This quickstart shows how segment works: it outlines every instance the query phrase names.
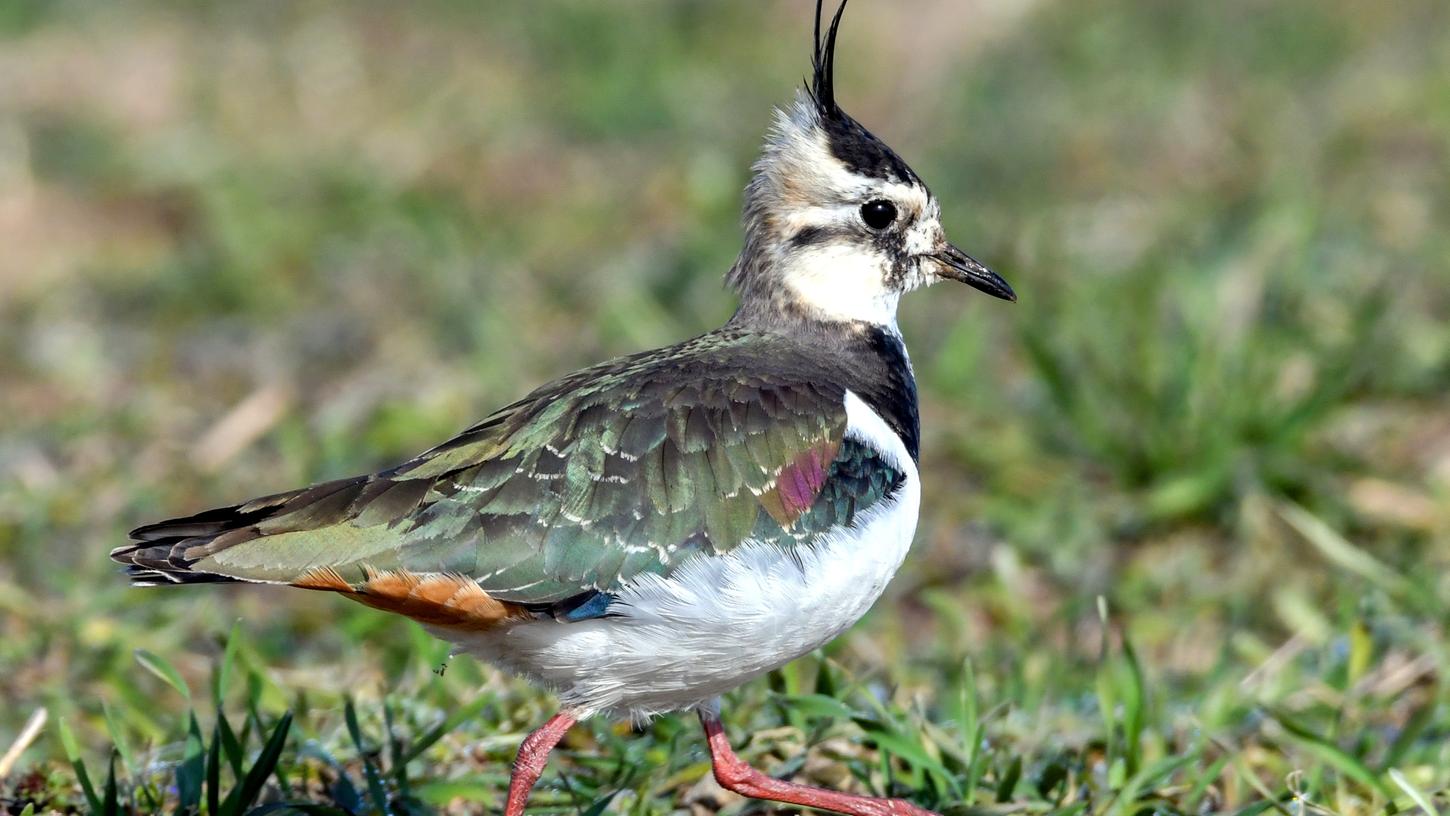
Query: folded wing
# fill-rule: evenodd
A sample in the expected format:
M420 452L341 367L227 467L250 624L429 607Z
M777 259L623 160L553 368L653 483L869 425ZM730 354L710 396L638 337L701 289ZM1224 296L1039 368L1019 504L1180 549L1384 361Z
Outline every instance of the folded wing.
M845 390L783 349L716 335L589 369L541 389L414 460L381 473L331 482L139 528L128 545L112 553L140 582L255 581L338 591L427 622L482 626L525 615L588 616L593 598L644 572L667 574L688 558L724 554L747 540L773 541L784 547L805 546L887 494L902 478L875 451L846 437Z

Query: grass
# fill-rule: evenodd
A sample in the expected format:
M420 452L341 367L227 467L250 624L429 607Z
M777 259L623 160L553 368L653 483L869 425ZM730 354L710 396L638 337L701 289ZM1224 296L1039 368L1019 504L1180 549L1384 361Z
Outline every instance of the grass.
M1450 808L1450 615L1450 187L1450 18L1437 2L1017 3L855 3L843 31L841 95L848 108L906 156L942 199L950 235L1009 279L1023 299L1011 307L942 286L910 297L900 318L923 387L925 503L915 549L886 597L847 637L731 695L724 714L734 745L772 773L844 789L902 796L951 814L1427 813ZM252 589L130 590L104 556L130 525L397 462L551 377L606 357L673 341L720 323L733 305L718 283L738 247L738 195L768 115L805 69L806 4L559 3L544 13L519 0L478 7L437 1L404 6L9 2L0 16L0 528L0 811L459 813L499 806L517 742L552 713L551 701L390 617L319 594ZM571 731L531 802L539 813L751 812L711 783L699 728L683 717L637 728L595 721Z

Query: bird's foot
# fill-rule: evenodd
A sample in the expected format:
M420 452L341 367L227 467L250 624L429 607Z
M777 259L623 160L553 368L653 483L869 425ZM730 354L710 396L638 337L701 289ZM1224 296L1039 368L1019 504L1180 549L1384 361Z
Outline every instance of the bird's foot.
M544 769L549 753L577 720L570 712L560 712L526 738L522 744L514 765L503 816L522 816L530 792Z
M732 751L719 720L709 713L701 712L701 719L706 731L715 778L725 788L746 797L764 799L837 812L851 816L938 816L931 812L904 800L853 795L776 779L748 765Z

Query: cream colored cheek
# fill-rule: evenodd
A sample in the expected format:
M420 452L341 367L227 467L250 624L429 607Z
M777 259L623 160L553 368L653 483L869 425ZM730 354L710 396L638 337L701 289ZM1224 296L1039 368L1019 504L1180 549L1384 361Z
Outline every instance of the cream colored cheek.
M879 263L857 252L841 251L813 253L796 266L783 280L797 299L829 315L875 322L889 322L894 316L895 294L885 287L883 271Z
M809 259L795 266L785 280L798 291L840 296L848 296L853 293L869 293L882 288L882 272L878 264L867 256L851 252L813 253Z

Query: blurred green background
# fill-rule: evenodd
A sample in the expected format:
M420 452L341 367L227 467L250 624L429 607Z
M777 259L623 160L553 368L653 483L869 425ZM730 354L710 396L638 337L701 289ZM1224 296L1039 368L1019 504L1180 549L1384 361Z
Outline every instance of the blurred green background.
M1450 5L1432 0L1161 3L1150 0L856 0L844 22L837 81L844 106L909 160L940 198L953 241L1006 276L1022 297L1012 306L944 285L907 298L901 320L923 390L925 502L915 550L883 603L827 653L739 692L726 721L777 735L750 745L804 777L867 790L899 771L921 801L1035 811L1117 801L1207 813L1276 799L1351 813L1415 807L1450 784L1450 700L1444 688L1450 571ZM739 197L773 106L787 103L809 66L809 2L84 3L10 1L0 16L0 753L41 706L51 721L0 787L0 802L81 803L52 726L64 717L93 767L126 741L123 789L181 755L188 703L132 659L135 648L163 656L200 695L236 620L260 715L298 710L297 732L356 772L367 751L346 741L340 701L354 693L366 725L397 700L401 730L485 696L489 703L410 767L428 807L465 810L493 799L518 736L547 713L547 700L462 657L436 676L443 653L408 623L324 595L245 588L131 590L105 556L134 524L396 463L549 379L607 357L673 342L719 325L735 305L720 283L740 244ZM541 800L567 811L621 787L638 812L743 807L702 793L703 752L688 720L631 733L600 723L580 736ZM951 783L860 721L791 716L787 698L837 671L878 720L907 722ZM967 685L983 730L960 748ZM604 757L631 751L632 774L610 776ZM1191 759L1154 777L1149 760Z

